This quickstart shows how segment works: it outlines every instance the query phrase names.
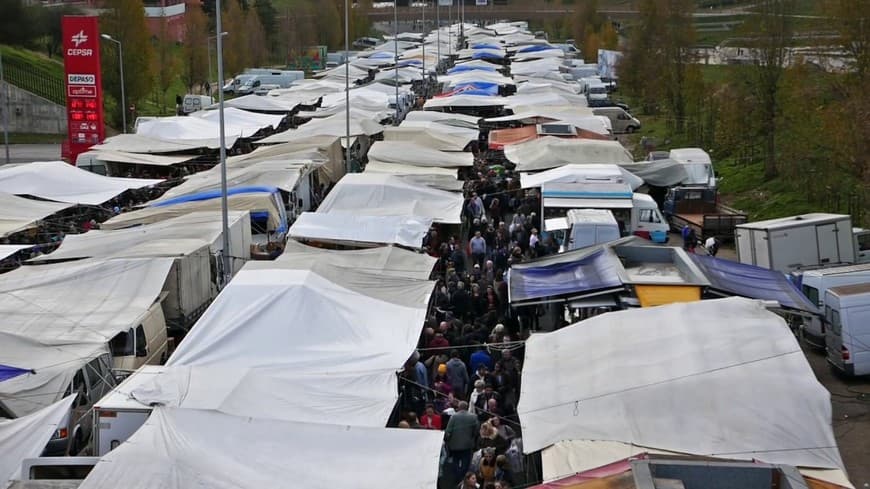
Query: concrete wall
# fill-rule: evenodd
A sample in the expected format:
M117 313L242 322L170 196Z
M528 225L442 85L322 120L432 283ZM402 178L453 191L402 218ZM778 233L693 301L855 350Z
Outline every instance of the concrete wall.
M66 134L67 125L66 120L66 108L13 85L8 84L8 93L6 84L0 84L0 129L5 124L4 111L8 109L9 132L18 133ZM7 93L9 97L8 105L6 99Z

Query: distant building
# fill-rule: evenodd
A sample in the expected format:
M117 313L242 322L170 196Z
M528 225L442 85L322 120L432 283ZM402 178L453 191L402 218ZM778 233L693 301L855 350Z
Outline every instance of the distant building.
M147 27L152 36L160 36L162 25L165 24L166 32L168 38L183 43L185 31L185 21L184 17L187 9L187 0L144 0ZM195 5L202 3L197 1L190 2Z

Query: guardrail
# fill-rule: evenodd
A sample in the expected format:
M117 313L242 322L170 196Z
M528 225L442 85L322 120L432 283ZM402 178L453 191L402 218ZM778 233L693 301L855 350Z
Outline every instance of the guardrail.
M60 105L65 105L65 91L63 79L55 73L46 70L29 64L12 56L4 57L3 62L4 78L6 82Z

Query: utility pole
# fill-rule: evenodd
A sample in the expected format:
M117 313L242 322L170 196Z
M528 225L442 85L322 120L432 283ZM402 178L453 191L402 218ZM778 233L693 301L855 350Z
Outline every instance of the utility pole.
M423 33L422 44L422 58L423 78L424 98L428 98L428 73L426 69L426 53L425 49L426 41L426 33L427 35L425 13L428 0L424 0L422 10L422 29Z
M352 170L351 161L351 148L350 125L350 109L349 74L349 1L345 0L344 4L345 10L345 74L346 78L345 83L346 105L345 113L346 117L346 151L345 155L347 168L346 172L350 174Z
M396 98L395 103L396 107L394 125L399 126L399 83L398 64L399 60L398 45L398 25L397 6L397 2L394 0L394 67L395 73L394 77L395 87L395 96Z
M437 57L436 74L440 66L441 60L441 40L440 35L441 31L440 16L440 0L435 0L436 8L436 23L437 29L436 33L437 51Z
M224 277L223 286L227 285L232 277L231 255L228 226L227 178L226 155L225 120L224 111L224 95L222 86L218 87L219 113L219 148L221 175L221 201L222 223L222 257ZM224 78L223 54L223 37L221 13L221 0L216 0L215 4L217 37L216 42L217 63L219 86Z
M2 59L2 51L0 51L0 85L3 89L3 94L4 104L2 109L3 111L3 119L4 127L3 131L5 151L5 161L7 165L11 162L9 140L8 136L9 128L9 93L8 86L5 82Z

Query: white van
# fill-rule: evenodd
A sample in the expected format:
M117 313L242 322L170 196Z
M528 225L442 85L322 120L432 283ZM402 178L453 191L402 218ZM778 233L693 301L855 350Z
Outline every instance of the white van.
M870 264L859 264L806 271L801 276L801 289L804 295L823 312L826 305L825 299L827 290L836 287L866 283L870 283ZM800 328L800 335L809 344L822 348L825 344L825 323L819 318L814 317L809 321L805 321Z
M605 116L611 121L612 133L633 133L641 128L641 124L639 120L620 107L597 107L593 109L593 114L597 116Z
M679 148L670 150L669 158L683 165L688 175L689 180L681 183L688 185L702 185L710 187L716 187L716 177L713 168L712 160L707 152L699 148Z
M300 71L286 70L277 70L266 74L262 73L255 74L248 77L233 89L237 95L251 94L266 85L275 86L275 88L288 88L296 81L304 78L304 72Z
M621 238L619 226L611 211L603 209L570 209L565 218L555 218L545 221L545 231L554 233L560 243L560 252L583 248L612 241Z
M870 374L870 283L834 287L827 291L825 301L826 340L827 360L834 367L848 375L853 376Z
M189 114L206 108L214 104L214 99L210 96L190 94L186 94L183 99L182 108L182 112L185 114Z
M168 294L164 292L158 300L150 307L139 325L115 336L109 343L113 359L113 367L118 370L133 371L144 365L157 365L163 363L168 355L168 338L166 322L161 302Z

